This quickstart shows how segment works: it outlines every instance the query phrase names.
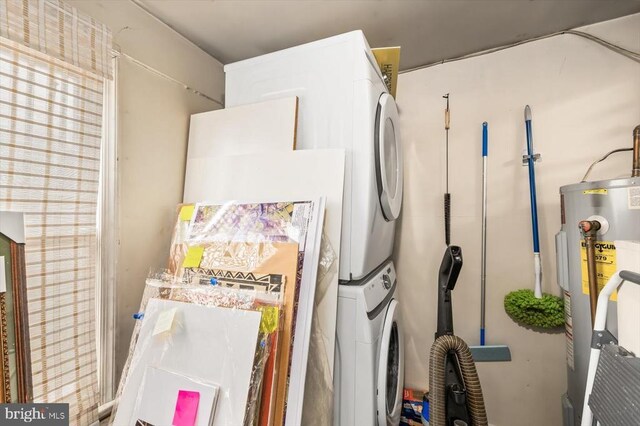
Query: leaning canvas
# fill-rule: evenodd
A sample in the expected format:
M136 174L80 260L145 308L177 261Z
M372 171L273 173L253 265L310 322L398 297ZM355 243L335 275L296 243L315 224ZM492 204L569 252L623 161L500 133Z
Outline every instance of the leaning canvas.
M206 272L221 269L246 273L283 274L286 278L284 288L284 309L282 333L278 343L281 348L275 368L275 405L269 412L274 424L282 424L287 410L293 409L290 419L298 417L302 407L298 404L285 405L292 400L297 400L304 392L311 323L313 313L316 280L320 251L320 244L324 211L324 199L313 201L246 203L235 202L219 203L199 203L194 206L185 239L176 240L180 245L173 245L171 257L175 266L184 252L184 259L175 272L193 283L193 276L207 276ZM184 229L184 225L176 225L176 229ZM186 218L180 215L179 221Z
M258 311L206 306L188 303L152 298L147 304L131 363L128 370L113 422L114 425L133 425L137 421L136 410L140 391L148 366L175 372L188 377L197 378L203 382L217 384L220 390L212 426L237 426L243 424L254 363L262 314ZM167 312L173 312L174 316L168 326L158 331L158 321L166 321Z
M177 409L179 391L197 392L199 401L195 415L195 426L209 426L213 424L219 388L216 384L206 382L199 378L194 378L175 372L155 367L148 366L144 374L142 385L138 392L138 401L136 405L133 418L158 426L171 424Z

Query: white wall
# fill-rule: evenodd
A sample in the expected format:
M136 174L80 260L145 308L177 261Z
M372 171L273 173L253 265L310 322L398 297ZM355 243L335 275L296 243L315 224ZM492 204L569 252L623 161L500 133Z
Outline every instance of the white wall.
M138 311L144 283L150 269L166 268L169 247L176 206L182 199L189 119L191 114L221 108L219 105L185 90L182 86L153 74L125 58L119 58L118 63L117 96L118 120L119 239L116 293L117 297L116 328L116 381L128 355L129 343L134 323L131 315ZM124 53L182 82L214 99L221 100L224 87L224 73L219 62L129 1L103 0L66 0L71 4L110 26L114 36L114 44Z
M523 107L528 104L532 106L535 147L544 159L537 166L540 235L545 274L544 291L556 294L554 234L560 229L559 186L578 182L591 162L612 149L631 146L631 131L640 121L640 64L585 39L568 34L473 58L400 75L397 92L405 157L405 197L396 250L400 298L406 327L406 387L428 388L428 355L435 331L437 270L444 251L442 195L444 191L444 94L451 93L450 168L450 191L453 197L452 242L463 247L464 266L453 296L455 330L469 345L478 344L481 213L481 122L489 121L489 190L487 304L487 344L509 344L514 361L507 363L478 364L490 421L493 425L561 425L560 395L566 391L565 346L564 334L541 334L518 326L507 317L502 306L503 295L515 289L533 287L533 270L527 169L521 166L524 135ZM640 13L580 29L640 52ZM619 154L596 167L591 179L614 177L631 172L631 154Z

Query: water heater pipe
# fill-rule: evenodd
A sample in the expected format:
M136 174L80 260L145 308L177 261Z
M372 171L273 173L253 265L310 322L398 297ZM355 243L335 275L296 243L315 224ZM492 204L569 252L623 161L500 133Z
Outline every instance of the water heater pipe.
M594 324L599 290L597 282L597 274L595 254L595 242L597 237L597 233L601 226L600 222L593 220L587 220L579 222L579 227L585 242L587 266L589 291L590 308L592 325Z

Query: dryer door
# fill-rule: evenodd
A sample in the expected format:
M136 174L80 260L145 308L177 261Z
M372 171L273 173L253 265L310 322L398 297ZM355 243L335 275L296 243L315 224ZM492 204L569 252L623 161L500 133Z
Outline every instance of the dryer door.
M402 406L404 369L404 351L403 332L400 317L399 306L397 300L391 300L387 310L382 333L378 370L377 395L377 417L379 426L398 426Z
M376 178L380 203L384 217L388 221L392 221L398 218L401 208L403 188L403 159L400 139L398 111L393 97L387 93L383 93L379 99L376 116L375 142Z

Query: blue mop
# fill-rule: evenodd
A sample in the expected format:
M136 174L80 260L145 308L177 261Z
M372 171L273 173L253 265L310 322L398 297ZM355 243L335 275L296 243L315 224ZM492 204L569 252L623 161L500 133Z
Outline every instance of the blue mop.
M534 294L537 299L542 298L542 292L541 288L542 280L542 269L539 244L539 237L536 190L535 175L535 162L537 158L533 148L532 123L532 116L530 107L526 104L525 111L525 122L527 146L527 161L529 174L530 202L532 226L534 260L535 282Z
M541 155L534 153L532 130L532 117L531 108L527 105L524 112L527 150L527 155L523 157L523 164L528 165L528 171L530 194L530 201L534 259L534 277L535 281L534 290L526 289L513 291L505 296L504 303L505 310L510 317L519 324L530 327L543 329L560 327L564 325L564 300L554 295L542 293L542 268L540 252L535 173L535 163Z

